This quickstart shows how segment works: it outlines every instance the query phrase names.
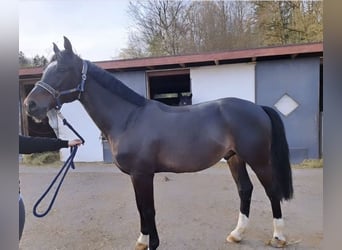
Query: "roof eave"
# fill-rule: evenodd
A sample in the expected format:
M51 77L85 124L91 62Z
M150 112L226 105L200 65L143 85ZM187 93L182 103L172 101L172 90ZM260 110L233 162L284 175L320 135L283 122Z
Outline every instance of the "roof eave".
M155 69L172 68L184 68L199 65L197 66L206 65L218 65L224 63L249 62L253 62L270 58L279 58L287 56L294 58L302 55L319 56L323 56L323 43L313 43L309 44L293 45L277 47L267 47L263 48L218 52L185 55L173 56L151 57L132 59L127 59L106 61L94 62L98 66L106 70L113 71L151 70ZM37 68L23 68L19 70L19 78L29 78L41 75L43 71L42 66Z

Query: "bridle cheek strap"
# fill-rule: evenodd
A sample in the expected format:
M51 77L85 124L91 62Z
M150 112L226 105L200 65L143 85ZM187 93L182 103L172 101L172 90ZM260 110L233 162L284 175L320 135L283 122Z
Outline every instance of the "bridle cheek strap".
M76 88L73 88L68 90L60 91L56 90L50 85L45 82L41 81L39 81L34 85L37 86L41 87L44 89L52 95L56 101L56 107L54 107L58 110L60 109L62 105L60 100L60 96L76 92L79 92L78 98L79 100L83 91L84 93L84 88L87 77L88 64L87 63L84 59L83 62L83 64L81 76L81 81Z

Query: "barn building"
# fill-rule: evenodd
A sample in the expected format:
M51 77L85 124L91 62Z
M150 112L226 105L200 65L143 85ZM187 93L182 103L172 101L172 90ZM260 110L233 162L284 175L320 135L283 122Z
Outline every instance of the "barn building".
M290 149L291 163L298 163L305 159L317 159L322 157L323 81L323 43L319 43L241 50L174 56L93 62L97 65L110 72L132 89L146 98L155 99L170 105L179 105L179 95L192 96L192 104L198 103L225 97L236 97L252 101L258 104L274 107L280 114L284 122ZM63 105L61 111L66 118L79 132L86 140L85 145L80 148L74 161L82 162L112 162L111 154L108 148L108 143L78 101ZM19 92L20 133L35 136L44 136L66 138L70 139L75 137L69 129L56 117L50 121L46 120L39 124L36 123L21 110L22 102L34 85L40 79L43 68L24 68L19 70ZM61 159L65 160L70 152L66 149L61 149Z

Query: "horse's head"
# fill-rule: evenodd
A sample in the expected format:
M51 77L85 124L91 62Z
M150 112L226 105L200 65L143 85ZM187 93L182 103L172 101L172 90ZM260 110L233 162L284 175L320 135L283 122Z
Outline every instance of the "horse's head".
M41 80L37 82L35 86L24 100L24 108L27 114L39 121L45 118L48 111L54 108L59 109L63 103L71 102L77 99L83 88L86 75L86 63L73 52L71 42L64 36L64 48L66 49L61 52L55 43L53 43L53 49L55 54L52 61L43 72Z

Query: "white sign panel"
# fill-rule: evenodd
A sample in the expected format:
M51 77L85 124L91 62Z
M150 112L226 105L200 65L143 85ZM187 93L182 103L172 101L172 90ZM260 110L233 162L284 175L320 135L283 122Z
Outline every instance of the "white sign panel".
M85 144L80 146L75 157L75 162L90 162L103 161L103 152L102 141L100 137L101 133L81 104L77 101L73 102L64 104L61 110L62 114L66 119L72 126L85 140ZM59 119L58 123L59 131L59 138L68 140L77 138L77 136ZM70 153L70 149L61 149L61 160L64 161L69 157Z
M249 63L244 63L240 64L235 64L211 66L192 68L190 69L191 87L193 96L192 101L193 104L217 99L227 97L236 97L254 102L255 102L255 64Z

